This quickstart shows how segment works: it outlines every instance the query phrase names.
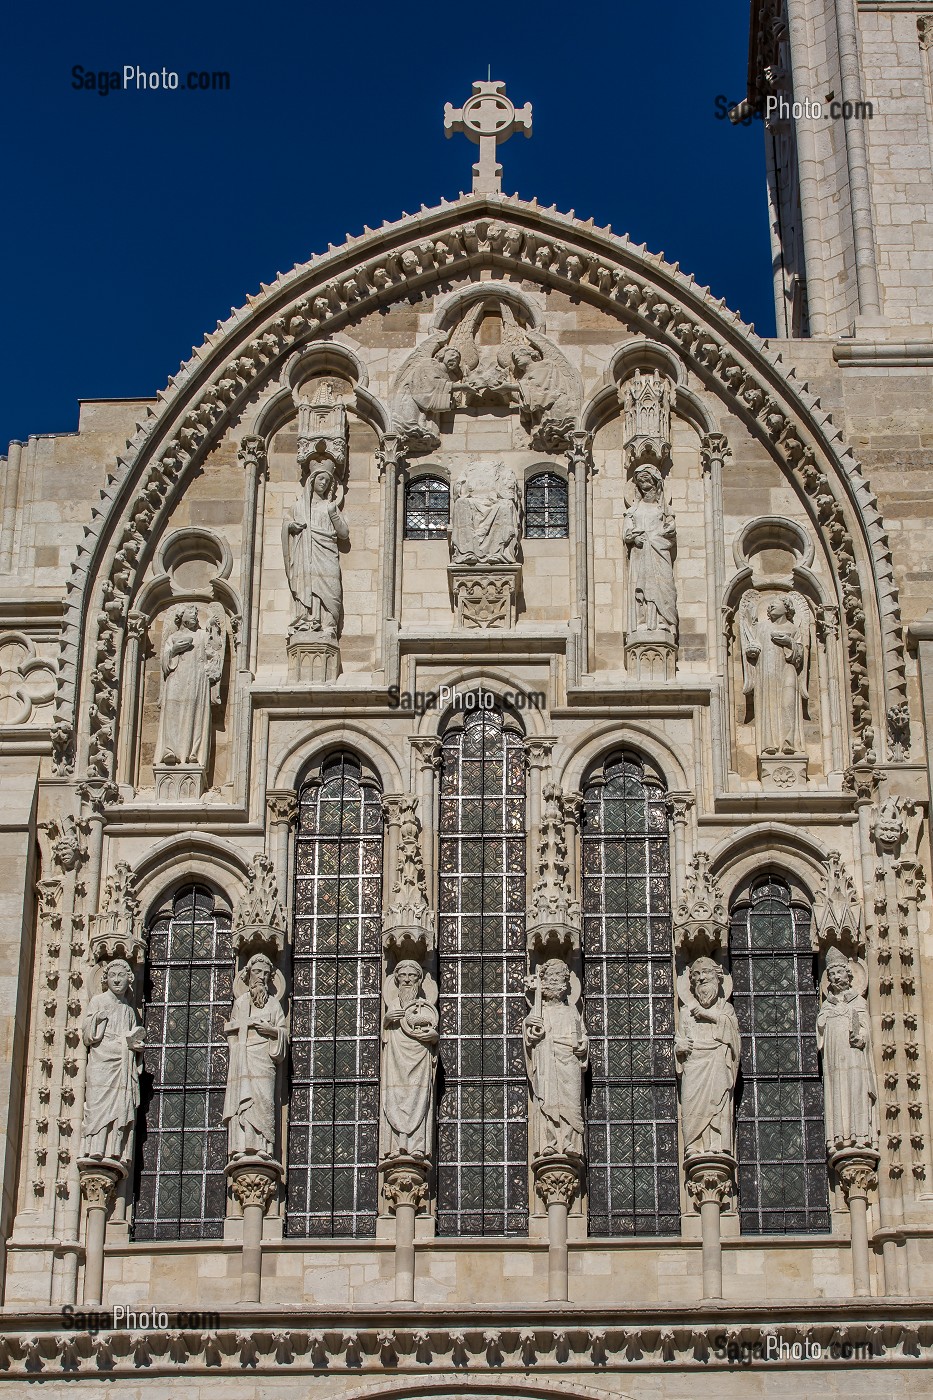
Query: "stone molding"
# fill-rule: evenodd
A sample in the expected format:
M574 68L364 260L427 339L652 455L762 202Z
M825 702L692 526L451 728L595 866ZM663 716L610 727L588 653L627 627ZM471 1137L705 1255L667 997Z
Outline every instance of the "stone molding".
M341 327L361 313L484 265L510 270L613 309L622 319L670 340L702 380L739 409L791 471L812 503L837 566L847 624L856 762L875 759L875 725L863 673L867 656L866 623L855 546L840 497L851 507L871 559L882 627L884 690L883 714L905 700L904 652L891 552L875 496L820 401L782 369L779 356L737 317L676 269L604 230L511 197L470 196L363 235L279 278L221 324L159 396L161 408L139 426L109 475L100 506L79 547L68 585L53 738L55 772L66 775L78 767L94 780L107 779L113 772L119 671L126 618L148 547L205 451L215 444L250 395L281 365L299 338ZM88 734L75 734L84 665L89 679ZM96 614L98 626L88 634L85 662L82 621ZM797 423L816 445L803 441Z

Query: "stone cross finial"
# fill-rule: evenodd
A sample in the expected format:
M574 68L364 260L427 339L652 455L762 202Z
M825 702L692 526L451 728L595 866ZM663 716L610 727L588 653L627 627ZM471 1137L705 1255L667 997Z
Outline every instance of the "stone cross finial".
M456 109L449 103L445 104L444 127L446 137L461 132L480 147L479 160L473 167L472 193L500 194L502 169L496 158L496 148L517 130L522 130L527 138L532 135L532 105L528 103L518 110L506 96L504 82L490 80L473 82L473 94L461 109Z

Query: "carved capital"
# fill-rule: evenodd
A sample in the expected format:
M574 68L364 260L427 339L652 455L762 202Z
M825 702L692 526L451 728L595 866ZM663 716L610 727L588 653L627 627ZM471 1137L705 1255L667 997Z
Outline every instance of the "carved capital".
M589 431L578 430L570 433L570 445L565 453L569 471L573 472L579 467L586 472L592 467L592 435Z
M239 1158L227 1164L226 1171L233 1194L242 1210L259 1205L264 1213L276 1190L283 1171L281 1164L263 1159Z
M386 433L381 437L379 445L376 451L376 459L380 476L386 473L397 473L404 465L403 443L398 433Z
M726 436L720 433L708 433L702 438L700 446L700 456L702 471L710 472L714 464L718 464L721 469L727 457L733 455Z
M389 1158L379 1165L383 1175L383 1195L394 1212L401 1206L413 1207L416 1212L422 1209L428 1198L428 1188L426 1183L427 1163L409 1158Z
M700 1157L689 1161L685 1164L687 1190L698 1212L704 1204L715 1201L721 1210L727 1206L732 1195L736 1163L733 1158L724 1155Z
M668 794L667 801L667 806L670 817L676 823L682 823L686 822L688 812L695 806L695 794L685 791L673 791Z
M88 1209L97 1209L109 1210L112 1203L117 1185L126 1174L125 1169L121 1163L105 1159L79 1159L78 1163L81 1194Z
M262 437L252 434L243 437L240 442L237 454L238 460L247 471L254 470L259 477L266 469L267 463L266 444Z
M107 807L116 805L120 800L118 787L115 783L101 779L88 779L78 785L77 792L89 814L94 817L103 818Z
M880 786L881 779L876 769L866 764L858 764L849 767L844 771L843 780L844 788L855 795L857 805L873 802Z
M550 766L551 758L555 741L553 738L529 737L524 740L524 747L529 769L545 772Z
M573 1202L581 1185L582 1163L569 1157L549 1157L540 1159L533 1163L536 1193L546 1206L553 1204L561 1204L569 1208Z
M867 1199L868 1195L878 1189L877 1169L879 1158L878 1153L855 1149L849 1149L832 1155L830 1165L837 1174L847 1203L854 1199Z
M144 612L133 610L127 614L127 635L131 640L140 641L147 635L149 624L149 618Z
M442 761L443 744L439 738L432 736L416 736L409 738L409 743L417 758L420 769L439 771Z
M297 821L298 811L298 804L296 794L292 791L271 791L267 793L266 801L270 824L291 826Z

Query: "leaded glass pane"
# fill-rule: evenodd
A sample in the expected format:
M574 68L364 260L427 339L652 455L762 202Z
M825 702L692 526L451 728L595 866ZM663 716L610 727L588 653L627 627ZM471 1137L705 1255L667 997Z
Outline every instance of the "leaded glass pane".
M527 538L567 538L569 533L568 490L566 479L554 473L544 472L531 477L527 482L525 496L525 532Z
M230 917L206 887L191 886L177 894L170 912L162 913L151 927L146 974L144 1020L147 1041L143 1060L133 1231L135 1240L202 1238L219 1238L223 1235L226 1195L224 1172L227 1133L222 1118L227 1065L227 1046L223 1026L232 1006L233 962Z
M507 1235L528 1233L527 1144L527 1099L521 1024L528 1007L524 995L525 951L525 847L524 834L525 766L521 738L504 726L502 713L479 709L468 714L462 731L452 732L444 743L440 801L439 944L441 1038L440 1049L444 1090L438 1113L437 1232L444 1235Z
M584 791L583 829L584 995L591 1051L592 1083L587 1122L589 1203L588 1216L590 1235L664 1235L680 1233L676 1078L672 1053L673 985L667 806L664 789L634 755L615 755Z
M405 514L404 531L406 539L446 539L450 512L450 499L448 482L434 476L419 476L408 485L405 495Z
M381 797L377 787L351 755L342 754L325 763L320 779L301 788L296 844L293 935L292 1064L285 1233L294 1237L374 1236L376 1224L380 937L382 846Z
M741 1072L737 1105L738 1188L741 1231L747 1234L826 1233L829 1227L822 1089L816 1051L817 992L809 934L810 910L793 901L786 883L770 876L754 884L749 899L734 908L731 923L731 956L734 1004L742 1036Z

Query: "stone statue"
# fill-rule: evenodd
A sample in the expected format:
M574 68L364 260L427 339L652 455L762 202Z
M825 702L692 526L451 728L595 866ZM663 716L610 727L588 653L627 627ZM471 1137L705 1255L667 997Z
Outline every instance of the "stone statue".
M865 997L853 987L853 975L850 962L838 948L830 947L826 956L827 990L817 1017L817 1042L822 1055L827 1148L831 1153L850 1147L876 1148L878 1135L877 1090L871 1054L869 1009Z
M280 1000L270 992L273 964L263 953L256 953L248 960L244 972L247 989L235 999L231 1017L224 1027L229 1046L228 1073L223 1118L228 1130L228 1153L230 1158L253 1156L274 1159L276 1131L276 1087L277 1067L284 1061L287 1043L285 1019Z
M655 466L639 466L633 477L637 497L624 513L623 541L628 551L629 619L630 633L666 633L675 642L679 623L673 561L676 550L676 529L673 515L664 498L661 473Z
M341 622L343 593L339 549L350 537L344 516L336 503L337 481L330 465L310 472L300 496L283 522L282 541L288 583L298 608L290 630L295 633L312 633L327 641L336 641Z
M207 628L202 628L197 606L187 605L174 611L172 629L166 628L161 649L162 692L160 703L160 719L155 759L157 765L195 765L202 768L206 767L209 755L211 706L220 703L219 684L223 668L226 645L222 606L213 603L209 609Z
M681 1081L681 1102L685 1159L708 1154L735 1156L733 1100L740 1059L740 1034L734 1007L724 998L722 969L712 958L700 956L690 965L689 980L692 999L681 1010L679 1029L674 1038L675 1062Z
M438 1036L438 1013L424 991L424 971L417 962L402 959L387 980L384 993L383 1085L384 1157L407 1156L426 1159L430 1156L433 1128L434 1085Z
M454 384L461 376L461 355L459 350L449 344L446 334L437 334L410 356L399 373L392 405L393 427L408 447L435 447L440 441L436 420L441 413L449 411L453 405Z
M514 392L518 395L522 421L536 447L540 450L556 452L567 446L576 418L575 387L560 353L543 338L533 336L526 330L523 343L509 351L510 366L515 377Z
M807 603L799 593L791 592L774 597L767 603L765 619L758 621L760 595L753 589L745 592L740 605L740 627L744 677L744 694L752 699L759 755L803 754L803 717L809 694L809 677L813 620Z
M465 565L512 564L516 563L520 531L521 498L519 485L514 472L500 461L489 463L472 463L455 480L449 532L452 562Z
M139 1079L145 1032L130 997L134 983L133 970L125 960L115 959L106 965L103 975L103 990L90 999L82 1024L82 1038L88 1052L81 1157L99 1160L109 1159L131 1166L131 1139L139 1103Z
M531 1149L532 1158L559 1155L583 1156L583 1114L582 1105L583 1075L588 1063L588 1039L582 1018L576 1008L569 1004L570 971L560 958L552 958L543 963L537 976L527 980L534 997L531 1010L523 1022L523 1036L527 1069L532 1092Z

